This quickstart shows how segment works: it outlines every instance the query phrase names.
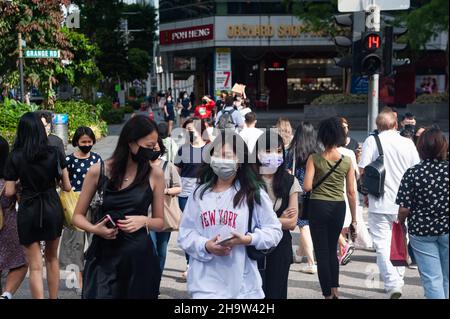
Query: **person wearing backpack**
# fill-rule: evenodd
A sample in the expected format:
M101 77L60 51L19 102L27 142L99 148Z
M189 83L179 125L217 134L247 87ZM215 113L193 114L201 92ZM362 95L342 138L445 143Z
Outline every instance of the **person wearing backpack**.
M394 112L387 110L380 113L377 117L376 122L378 134L367 138L364 143L362 149L361 159L358 165L361 173L364 188L369 189L369 194L365 196L365 203L368 207L369 214L368 219L369 227L377 257L377 263L384 286L389 298L394 299L400 298L402 294L404 267L394 267L390 260L390 250L393 225L396 221L399 208L395 201L402 177L409 168L419 163L420 159L416 148L412 140L401 136L397 131L397 117Z
M233 104L234 100L232 96L227 96L225 99L226 106L218 113L215 125L218 129L222 130L225 129L229 129L240 130L244 128L244 120L242 116L235 108Z

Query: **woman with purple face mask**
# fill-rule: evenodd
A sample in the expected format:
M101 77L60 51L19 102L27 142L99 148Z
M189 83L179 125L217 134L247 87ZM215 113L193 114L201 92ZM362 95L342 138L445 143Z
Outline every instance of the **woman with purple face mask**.
M290 266L293 262L292 243L292 237L289 230L294 230L297 224L298 212L298 195L301 191L300 185L297 179L286 171L284 143L282 137L274 131L267 131L266 134L261 135L258 140L256 146L256 151L259 167L259 171L265 184L266 190L273 204L273 208L282 226L283 236L279 244L265 259L265 270L260 272L263 280L263 289L267 299L287 299L288 283L288 278Z

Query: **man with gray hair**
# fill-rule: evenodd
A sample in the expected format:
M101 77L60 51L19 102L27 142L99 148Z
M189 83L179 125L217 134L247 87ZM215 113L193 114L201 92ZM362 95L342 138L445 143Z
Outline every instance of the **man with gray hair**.
M374 248L376 249L377 263L384 286L389 298L393 299L397 299L401 297L402 293L404 271L404 267L394 267L390 260L390 250L393 224L397 221L398 207L395 203L398 190L402 178L407 169L419 163L420 161L417 150L414 144L411 140L401 136L397 131L398 126L396 114L389 110L381 112L376 119L376 123L379 137L384 155L385 180L384 185L384 194L377 198L370 194L365 197L365 202L368 206L369 214L369 229L373 239ZM370 135L365 141L363 145L361 159L358 165L362 176L364 173L364 168L378 158L379 153L375 137Z

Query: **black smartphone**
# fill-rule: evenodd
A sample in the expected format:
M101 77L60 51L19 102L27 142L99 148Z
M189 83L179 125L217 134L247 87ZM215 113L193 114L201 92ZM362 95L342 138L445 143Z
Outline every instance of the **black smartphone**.
M355 228L354 228L353 224L350 224L349 229L349 236L352 241L354 241L354 235L356 232Z

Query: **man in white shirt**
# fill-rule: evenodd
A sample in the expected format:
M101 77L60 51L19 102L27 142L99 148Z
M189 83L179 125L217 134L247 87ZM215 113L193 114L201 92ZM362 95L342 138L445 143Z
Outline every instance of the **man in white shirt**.
M369 194L365 199L366 205L368 198L369 218L369 226L377 256L377 264L379 268L381 277L384 282L386 292L391 299L396 299L401 297L403 284L404 267L394 267L390 260L390 252L393 223L397 221L398 207L395 202L400 183L403 176L407 169L419 163L420 159L416 147L412 141L399 135L397 131L398 126L396 114L391 111L383 111L378 116L376 120L380 140L384 155L384 165L386 173L384 187L384 194L378 198ZM375 138L370 135L365 141L363 145L361 159L359 163L359 167L362 175L364 174L364 168L371 163L376 160L379 154Z
M255 127L257 122L256 117L256 113L252 112L250 112L245 115L245 122L246 126L245 127L240 133L240 135L247 145L249 152L253 152L254 149L258 139L263 133L263 131Z

